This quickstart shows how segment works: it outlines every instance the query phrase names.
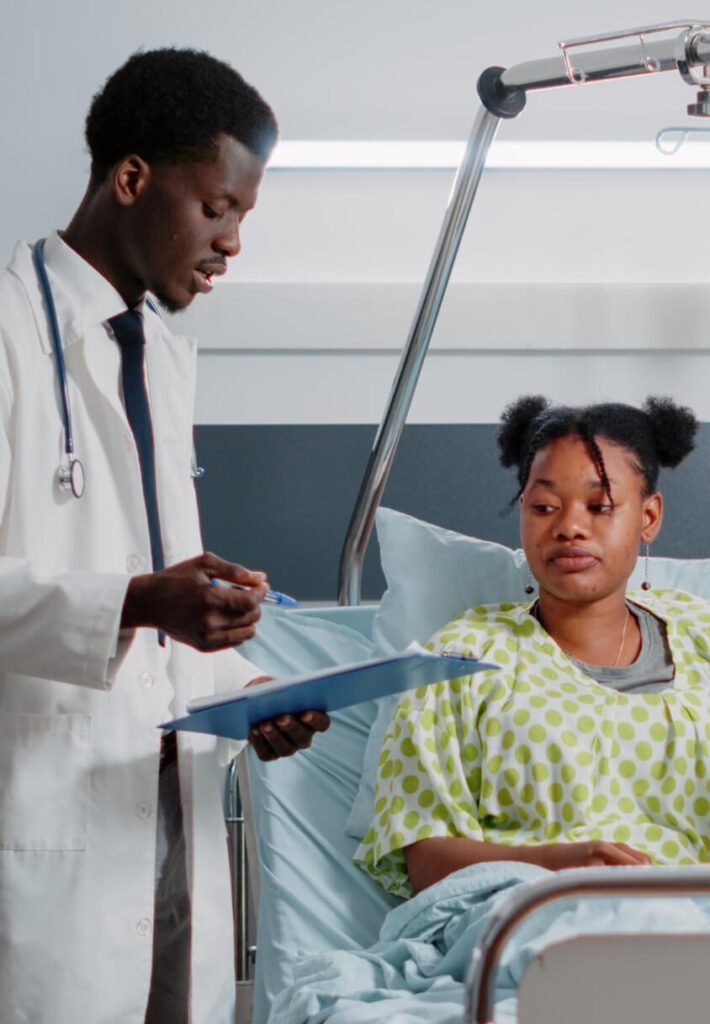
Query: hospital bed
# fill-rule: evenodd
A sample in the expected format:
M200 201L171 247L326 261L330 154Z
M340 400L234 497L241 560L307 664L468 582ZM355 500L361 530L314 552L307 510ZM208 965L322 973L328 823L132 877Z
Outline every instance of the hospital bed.
M251 863L258 863L258 878L251 877L251 889L259 901L253 1022L263 1024L274 997L292 981L294 960L304 953L365 949L376 942L385 913L398 903L352 863L352 856L369 818L379 746L396 697L381 702L359 705L334 715L329 733L319 736L311 749L291 759L264 764L249 756L245 761L255 837ZM435 526L383 507L377 513L378 540L388 588L379 605L290 612L267 608L256 640L250 643L249 656L271 672L284 672L288 668L314 668L400 649L408 638L423 640L469 603L525 600L523 553ZM684 588L710 597L710 560L651 559L653 585ZM496 960L484 949L485 976L494 976ZM710 873L700 868L705 889L710 892ZM247 1005L247 986L242 984L242 1012ZM488 1017L470 1016L472 1023L487 1024ZM642 873L642 881L650 887L659 883ZM545 960L545 980L555 967ZM490 988L485 989L482 1005L489 1005ZM631 586L641 584L641 565ZM687 882L693 870L678 873ZM592 881L606 872L589 872ZM655 1024L654 1017L633 1018Z
M500 120L520 113L528 90L676 69L699 90L694 113L709 114L710 30L691 21L562 43L560 57L507 69L489 68L478 81L482 107L462 162L387 409L376 438L344 546L340 577L340 601L349 607L289 612L267 608L256 640L247 645L246 655L274 676L398 651L414 638L423 642L439 627L470 604L525 600L522 553L436 527L384 508L377 512L378 537L387 590L379 606L360 606L360 572L367 543L490 144ZM291 759L263 764L248 754L229 770L227 799L234 873L237 934L238 1021L252 1021L264 1024L275 996L293 980L294 963L301 954L365 949L376 942L383 917L396 902L351 862L369 815L379 746L394 700L359 705L333 715L331 729L308 750ZM490 987L506 926L483 938L472 961L468 1019L483 1024L492 1019ZM653 586L675 586L710 597L710 560L684 561L653 559ZM560 958L557 950L532 960L520 993L556 990L548 977ZM692 880L695 891L709 891L710 873L701 870L666 875L667 887L676 894ZM244 891L246 859L250 864L250 888L257 915L256 977L252 987L253 945L248 934L249 912ZM532 1016L520 1005L520 1021L562 1020L531 995ZM653 869L638 869L638 879L629 878L628 887L645 894L658 884ZM586 886L608 895L607 871L588 873ZM570 942L561 944L562 972L569 975ZM708 939L691 938L691 950L706 952ZM251 829L244 829L244 803L251 807ZM521 909L513 899L507 910L514 921ZM634 1014L648 1024L658 1019Z

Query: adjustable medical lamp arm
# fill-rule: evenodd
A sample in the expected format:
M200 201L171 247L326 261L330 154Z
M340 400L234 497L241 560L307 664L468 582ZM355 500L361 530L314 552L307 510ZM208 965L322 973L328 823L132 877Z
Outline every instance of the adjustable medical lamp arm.
M483 106L475 122L455 182L409 335L395 376L387 407L375 438L341 554L339 581L339 603L354 606L360 602L362 567L375 516L389 473L483 169L488 151L501 118L511 118L523 111L527 91L678 70L686 82L699 88L697 103L687 108L689 113L710 115L710 79L706 65L710 64L710 25L688 21L647 27L560 43L561 57L523 63L507 69L492 67L484 71L478 80L478 93ZM586 48L633 38L634 44L613 46L590 52ZM655 37L681 29L680 35L662 39Z

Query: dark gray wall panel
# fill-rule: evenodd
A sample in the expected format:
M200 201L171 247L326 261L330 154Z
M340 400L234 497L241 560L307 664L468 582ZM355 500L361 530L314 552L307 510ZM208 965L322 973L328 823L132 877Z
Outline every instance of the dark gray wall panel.
M273 585L305 600L334 599L337 591L337 571L341 547L375 434L374 426L203 426L195 428L198 460L207 473L198 486L205 546L226 558L268 571ZM514 473L498 466L495 444L496 425L408 425L384 497L384 504L453 529L514 546L518 543L517 510L502 515L516 489ZM677 557L710 557L710 424L702 425L697 449L675 471L662 471L661 486L666 502L666 520L653 554ZM384 587L374 540L366 560L363 597L378 598Z

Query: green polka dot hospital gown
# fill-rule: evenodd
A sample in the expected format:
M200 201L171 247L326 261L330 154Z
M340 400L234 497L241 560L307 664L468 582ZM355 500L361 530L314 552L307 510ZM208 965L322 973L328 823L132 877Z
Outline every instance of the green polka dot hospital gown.
M427 647L438 653L464 653L498 664L500 668L409 692L397 705L380 756L373 821L354 858L386 889L407 898L412 894L402 848L425 838L450 836L511 845L603 840L627 843L650 856L654 864L693 864L710 862L710 602L678 591L653 591L629 598L664 622L676 674L666 690L656 693L622 693L594 681L562 651L524 605L473 606L437 633Z

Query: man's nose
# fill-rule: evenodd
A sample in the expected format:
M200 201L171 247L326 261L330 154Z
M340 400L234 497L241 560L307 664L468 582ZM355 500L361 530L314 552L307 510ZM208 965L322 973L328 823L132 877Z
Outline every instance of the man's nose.
M221 253L226 256L231 257L238 255L241 249L240 226L239 221L235 219L234 223L230 230L222 233L214 240L214 247Z

